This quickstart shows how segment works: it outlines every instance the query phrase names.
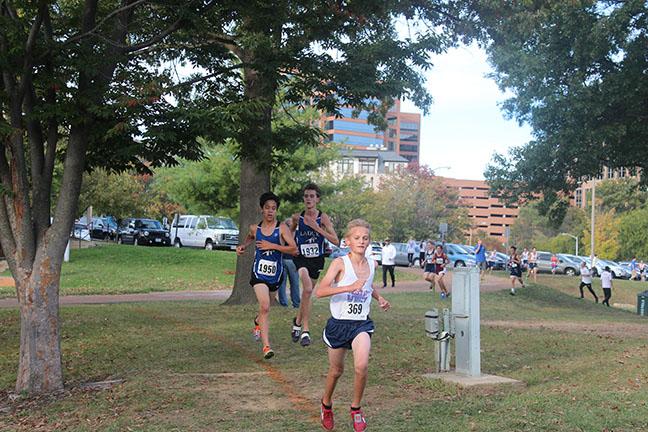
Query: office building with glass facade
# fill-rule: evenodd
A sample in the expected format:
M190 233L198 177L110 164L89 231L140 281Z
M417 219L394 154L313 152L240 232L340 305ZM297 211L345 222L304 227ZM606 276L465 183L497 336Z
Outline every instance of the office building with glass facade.
M388 151L396 153L410 162L419 162L420 152L420 132L421 118L419 113L405 113L400 111L401 103L398 99L387 114L386 118L388 126L386 130L378 130L367 122L368 113L363 111L354 119L352 108L341 108L341 118L326 114L321 117L321 125L327 136L326 141L339 143L350 149L365 150L371 149Z

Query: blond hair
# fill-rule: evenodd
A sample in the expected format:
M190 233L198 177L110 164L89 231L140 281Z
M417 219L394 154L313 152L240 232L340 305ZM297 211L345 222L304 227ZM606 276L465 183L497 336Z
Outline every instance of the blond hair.
M352 229L359 227L366 228L369 232L370 235L371 233L371 225L366 221L362 219L355 219L350 221L347 225L347 227L345 233L345 237L348 237Z

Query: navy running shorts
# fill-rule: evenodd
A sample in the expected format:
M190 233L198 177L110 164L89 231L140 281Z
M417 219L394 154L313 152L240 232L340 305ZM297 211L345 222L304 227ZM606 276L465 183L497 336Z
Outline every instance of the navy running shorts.
M327 322L326 326L323 332L323 342L329 347L335 349L339 348L352 349L352 342L358 335L364 332L368 333L371 336L374 331L374 324L371 319L355 321L357 320L341 320L331 317Z
M301 268L306 268L311 279L315 280L319 278L320 273L324 267L325 260L323 256L311 258L305 258L300 255L293 257L293 261L298 271Z
M270 283L266 281L259 279L255 277L254 273L253 273L249 282L252 287L255 285L259 284L263 284L267 286L270 292L277 292L282 282L284 277L284 276L283 272L277 283Z

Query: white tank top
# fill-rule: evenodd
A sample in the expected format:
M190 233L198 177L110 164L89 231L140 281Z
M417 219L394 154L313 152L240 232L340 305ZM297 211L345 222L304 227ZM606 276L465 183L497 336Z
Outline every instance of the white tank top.
M372 285L375 269L375 264L373 258L367 258L369 269L369 276L365 284L360 292L348 292L337 294L331 297L330 302L330 310L333 318L344 320L367 320L370 310L373 289ZM332 286L347 286L352 284L358 280L348 254L341 257L344 264L344 274L341 280Z

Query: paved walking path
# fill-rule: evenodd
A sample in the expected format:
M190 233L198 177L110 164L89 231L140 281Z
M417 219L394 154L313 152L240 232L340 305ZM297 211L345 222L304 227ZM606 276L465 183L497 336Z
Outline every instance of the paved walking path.
M155 292L132 294L98 295L72 295L60 296L60 305L101 304L108 304L142 302L177 301L196 300L223 301L230 297L231 290L217 290L215 291L177 291ZM395 288L385 288L384 293L397 292L424 292L429 291L429 284L422 280L397 282ZM481 286L481 292L495 291L508 288L507 280L490 276L487 276ZM17 299L13 298L0 299L0 308L14 308L18 306ZM451 292L451 274L446 277L446 286ZM405 271L420 274L420 269L406 268Z

